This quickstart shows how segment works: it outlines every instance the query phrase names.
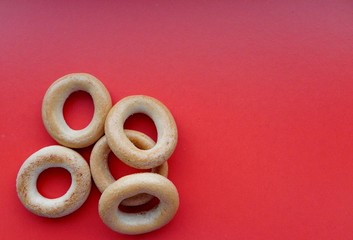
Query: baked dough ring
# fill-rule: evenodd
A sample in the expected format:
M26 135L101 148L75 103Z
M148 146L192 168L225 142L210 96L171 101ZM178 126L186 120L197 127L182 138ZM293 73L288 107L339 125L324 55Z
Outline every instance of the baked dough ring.
M82 156L73 150L65 147L55 145L43 148L31 155L22 165L18 173L16 183L17 193L19 198L22 203L28 210L37 215L52 218L58 218L70 214L79 208L85 201L90 193L91 185L91 177L89 167L87 163ZM39 174L47 168L60 167L66 169L71 175L71 185L67 192L63 196L52 199L47 198L41 195L38 191L36 184Z
M92 75L84 73L73 73L62 77L54 82L47 91L44 97L42 105L42 117L44 125L48 132L58 143L71 148L81 148L89 146L99 139L104 133L104 125L105 119L112 105L111 98L108 91L100 81ZM80 130L75 130L69 127L64 118L63 113L63 107L66 100L72 92L78 91L80 90L85 91L91 95L94 105L94 114L90 123L84 128Z
M105 132L109 146L116 156L129 166L140 169L149 169L160 165L170 157L176 146L178 137L176 124L172 115L166 107L159 101L151 97L140 95L135 95L124 98L114 105L107 116L105 124ZM153 148L146 150L142 150L136 147L128 138L124 132L124 123L128 117L135 113L143 113L149 116L153 121L156 126L158 135L157 143Z
M152 231L160 228L170 222L176 213L179 206L179 196L176 188L172 182L166 178L158 174L152 173L139 173L125 176L119 179L108 187L103 193L99 201L99 214L104 223L113 230L125 234L140 234ZM146 212L132 213L127 213L123 212L118 209L119 204L125 199L140 193L147 193L156 197L160 200L158 206Z
M106 136L103 136L94 146L91 153L90 161L91 173L94 181L98 189L102 192L111 184L116 181L112 175L109 169L108 162L108 157L111 150L107 143ZM125 133L132 142L135 145L139 148L144 149L149 149L153 147L155 143L151 138L144 134L140 132L132 130L125 130ZM144 204L150 201L154 197L147 194L140 194L133 197L124 200L121 204L125 206L136 206ZM163 164L150 170L154 173L157 173L167 178L168 172L168 165L166 161Z

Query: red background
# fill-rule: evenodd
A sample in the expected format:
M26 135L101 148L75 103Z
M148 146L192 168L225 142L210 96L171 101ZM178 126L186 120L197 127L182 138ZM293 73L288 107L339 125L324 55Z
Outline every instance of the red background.
M1 113L0 122L1 196L0 239L194 239L316 239L353 239L353 1L320 1L309 1L0 1L0 87ZM181 204L178 213L171 223L157 231L140 236L124 236L110 230L100 221L97 208L100 194L95 186L84 206L71 215L56 220L38 217L26 211L17 198L15 187L16 174L25 159L40 148L55 143L44 129L41 118L41 102L46 90L53 81L71 72L88 72L100 79L110 92L114 103L127 95L142 94L153 96L166 104L175 117L179 132L179 141L175 153L169 161L171 179L179 190ZM94 109L88 94L79 93L69 99L65 107L65 115L70 125L79 128L88 123ZM43 194L52 195L64 193L70 183L70 176L64 171L52 170L42 174L38 184ZM155 130L148 118L139 116L129 120L129 127L139 129L155 137ZM131 170L114 161L114 173L122 176ZM88 159L91 147L79 151Z

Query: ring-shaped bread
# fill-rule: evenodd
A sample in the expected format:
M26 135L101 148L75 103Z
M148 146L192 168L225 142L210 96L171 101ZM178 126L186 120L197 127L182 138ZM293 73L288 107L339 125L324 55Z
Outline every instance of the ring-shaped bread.
M92 150L90 158L90 166L92 177L96 185L100 192L103 192L108 186L116 181L116 180L112 175L109 169L108 162L108 158L111 151L107 143L106 136L104 136L98 141L97 141ZM153 147L155 143L152 139L143 133L133 130L125 130L125 133L131 142L139 148L142 149L149 149ZM147 203L154 197L147 194L140 194L133 197L124 200L121 204L125 206L138 206ZM151 172L159 174L167 178L168 173L168 165L167 161L161 165L157 167L151 169Z
M58 218L70 214L79 208L85 201L90 193L91 185L91 176L89 166L82 156L73 150L62 146L55 145L42 148L25 160L18 173L16 183L17 194L22 203L28 210L37 215L52 218ZM66 169L71 175L71 185L66 193L60 197L52 199L46 198L39 193L36 184L39 174L49 168L54 168L58 167Z
M159 166L169 158L176 147L178 135L175 121L172 115L165 105L156 99L148 96L140 95L135 95L124 98L114 105L107 116L105 124L105 132L109 146L116 156L129 166L140 169L148 169ZM157 141L154 147L144 150L138 148L129 140L124 131L124 124L128 117L136 113L143 113L150 117L153 121L157 130Z
M178 192L174 184L166 178L158 174L152 173L138 173L136 174L128 175L119 179L108 187L103 193L99 201L99 214L104 223L113 230L125 234L140 234L149 232L160 228L170 222L175 215L179 206L179 197ZM154 208L146 212L130 213L122 212L118 207L123 200L141 193L146 193L154 196L159 199L159 204Z
M106 117L112 105L111 98L109 93L101 81L89 74L85 73L73 73L64 76L55 81L48 89L44 97L42 105L42 117L44 125L50 135L60 144L72 148L81 148L89 146L98 140L104 133L104 125ZM93 117L89 124L84 128L79 130L75 130L69 127L64 118L63 113L63 105L71 93L82 90L91 95L94 105L94 112Z

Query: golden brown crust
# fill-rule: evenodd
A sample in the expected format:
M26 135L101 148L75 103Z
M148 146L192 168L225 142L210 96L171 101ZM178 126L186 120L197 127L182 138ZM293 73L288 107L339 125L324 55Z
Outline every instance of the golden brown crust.
M78 209L85 201L90 193L91 185L91 177L89 167L86 161L75 151L61 146L50 146L41 149L30 156L22 165L17 175L16 186L18 196L23 205L30 211L35 214L41 216L53 218L61 217L69 214ZM61 167L66 169L71 175L72 182L68 191L61 197L53 199L49 199L42 196L37 190L36 183L39 174L46 169L52 167Z
M112 107L106 119L105 126L105 132L109 146L116 156L129 166L140 169L149 169L160 165L170 157L176 146L178 137L176 124L173 117L167 108L159 101L151 97L140 95L125 97ZM134 113L143 113L147 115L152 119L156 126L158 135L157 143L153 148L146 150L142 150L133 145L124 132L123 125L127 118Z
M62 77L54 82L47 91L44 97L42 105L42 117L44 125L48 132L56 141L62 145L73 148L80 148L89 146L99 139L104 133L104 125L105 119L112 105L111 98L108 91L100 81L92 75L84 73L73 73ZM91 95L94 105L94 114L92 119L88 126L80 130L72 130L67 124L63 116L63 105L71 93L81 90L85 91Z
M152 173L138 173L122 177L108 187L103 193L99 201L99 214L104 223L113 230L125 234L140 234L149 232L160 228L170 222L175 215L179 206L179 196L176 188L172 182L166 178L160 175ZM156 197L160 200L158 206L146 212L132 213L124 213L118 209L119 204L125 199L140 193L147 193Z
M116 181L110 172L108 164L108 156L111 151L107 143L105 135L95 144L95 145L91 152L90 163L91 173L94 181L98 189L102 192L111 184ZM125 130L125 133L129 139L135 145L142 149L149 149L153 147L155 143L151 138L144 134L140 132L132 130ZM140 194L133 197L126 199L122 203L122 205L127 206L136 206L144 204L151 200L153 197L147 194ZM168 172L168 165L166 161L162 165L151 169L152 172L159 174L167 178Z

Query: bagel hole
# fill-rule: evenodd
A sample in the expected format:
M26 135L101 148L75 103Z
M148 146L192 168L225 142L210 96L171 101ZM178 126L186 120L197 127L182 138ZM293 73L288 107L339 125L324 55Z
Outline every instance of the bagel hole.
M150 172L152 170L148 169L136 169L129 166L124 163L119 159L111 152L110 151L108 158L108 163L109 169L112 175L115 179L118 179L124 176L136 173L146 172Z
M39 193L43 196L50 199L56 198L60 197L66 193L71 185L72 180L71 177L70 173L65 169L63 168L56 167L52 168L49 168L45 170L38 176L37 183L37 188Z
M63 108L63 112L64 118L66 122L69 127L75 130L79 130L85 128L91 121L93 117L94 111L94 105L93 100L90 94L84 91L76 91L69 95L64 104Z
M153 209L157 207L160 201L157 197L153 197L150 201L144 204L137 206L125 206L121 204L118 207L119 210L126 213L136 213L145 212Z
M157 141L157 130L155 125L153 121L150 117L145 114L139 113L137 113L132 115L125 121L124 125L124 129L129 129L138 131L144 133L154 140L155 141Z

